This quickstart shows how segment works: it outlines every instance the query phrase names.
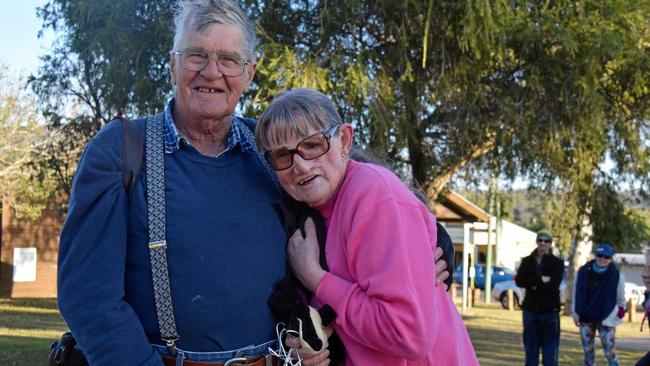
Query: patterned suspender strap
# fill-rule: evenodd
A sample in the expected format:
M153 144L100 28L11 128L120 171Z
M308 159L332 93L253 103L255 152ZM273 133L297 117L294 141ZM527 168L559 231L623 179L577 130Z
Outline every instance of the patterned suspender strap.
M175 354L175 344L179 337L177 333L171 298L166 254L165 223L164 165L164 143L162 114L148 117L146 123L146 168L148 203L149 246L156 310L162 340L166 342L167 347Z

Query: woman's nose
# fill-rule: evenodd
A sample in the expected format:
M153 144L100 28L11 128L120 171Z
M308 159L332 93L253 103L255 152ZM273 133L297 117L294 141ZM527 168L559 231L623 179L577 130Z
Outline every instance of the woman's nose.
M293 158L293 164L292 168L295 172L300 173L304 173L308 171L311 165L311 160L307 160L305 159L297 153L294 153Z

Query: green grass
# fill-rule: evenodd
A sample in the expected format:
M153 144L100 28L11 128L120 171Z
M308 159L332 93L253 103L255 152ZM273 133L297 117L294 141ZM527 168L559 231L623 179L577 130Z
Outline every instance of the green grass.
M67 327L57 311L55 299L0 299L0 366L26 366L45 365L50 344L53 340L58 338Z
M55 299L0 299L0 366L27 366L44 365L50 343L67 329L56 308ZM524 360L521 331L521 311L505 311L495 304L487 305L482 304L469 310L467 315L463 317L471 337L481 365L485 366L496 365L503 366L522 365ZM576 327L570 318L562 316L561 323L560 365L580 365L582 361L582 352ZM617 351L621 365L633 365L646 351L631 350L619 347ZM617 328L617 338L626 337L639 337L640 315L635 323L624 323ZM597 361L599 365L606 365L602 350L597 340Z
M469 310L463 318L482 366L498 365L503 366L515 365L519 366L524 364L524 357L522 337L522 311L508 311L495 304L487 305L481 304ZM561 316L561 337L559 355L559 365L582 365L583 354L577 327L569 316ZM643 335L639 332L641 313L637 313L637 319L635 323L624 322L617 329L617 339L624 337L639 337ZM633 365L647 352L617 347L617 352L621 366ZM598 365L607 365L598 337L596 343L596 361Z

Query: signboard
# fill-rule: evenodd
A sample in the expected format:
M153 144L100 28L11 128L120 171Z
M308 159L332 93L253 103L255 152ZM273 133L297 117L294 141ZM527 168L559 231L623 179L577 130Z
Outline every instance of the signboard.
M36 270L37 252L36 248L33 247L29 248L14 248L13 257L13 282L31 282L36 281Z

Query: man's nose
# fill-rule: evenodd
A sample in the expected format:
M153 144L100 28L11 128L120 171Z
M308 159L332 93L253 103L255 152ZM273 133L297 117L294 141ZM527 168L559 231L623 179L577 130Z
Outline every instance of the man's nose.
M208 61L206 65L201 72L202 75L208 78L218 78L223 77L223 75L220 70L218 66L217 59L211 56Z

